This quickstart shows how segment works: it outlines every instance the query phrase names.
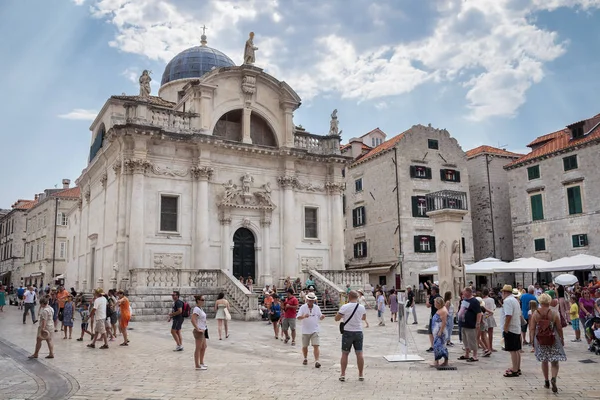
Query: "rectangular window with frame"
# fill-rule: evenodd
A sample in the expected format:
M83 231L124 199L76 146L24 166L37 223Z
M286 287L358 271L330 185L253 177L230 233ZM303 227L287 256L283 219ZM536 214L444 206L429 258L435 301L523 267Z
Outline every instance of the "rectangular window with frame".
M353 227L355 227L362 226L366 224L366 216L365 207L361 206L354 209L353 210Z
M160 231L165 232L178 232L178 215L179 197L177 196L161 195L160 216Z
M544 238L534 239L534 249L536 252L545 251L546 249L545 239Z
M569 215L580 214L582 213L581 186L573 186L568 188L567 187L567 191L568 209Z
M588 246L588 241L587 234L578 234L572 236L572 242L573 248L577 248L584 247Z
M363 190L363 185L362 178L360 178L355 180L355 192L362 192Z
M534 165L536 166L528 167L527 170L528 176L528 180L540 179L540 170L539 165Z
M67 226L68 224L68 218L66 214L62 212L59 212L57 216L57 225L60 226Z
M455 170L451 169L441 169L440 172L440 177L442 181L453 182L460 182L460 171Z
M428 147L429 149L433 149L437 150L439 149L439 145L438 140L432 139L428 139Z
M414 249L415 253L432 253L436 251L435 240L434 236L423 235L414 236Z
M367 256L367 243L368 242L364 241L363 242L359 242L354 244L354 258L363 258Z
M412 165L414 166L410 166L410 178L427 179L432 179L431 168L426 167L422 166L418 166Z
M63 259L66 257L66 253L67 243L63 241L62 240L59 244L59 247L58 258Z
M312 207L305 207L304 212L304 237L308 239L318 239L318 208Z
M411 197L412 207L412 216L415 217L422 218L426 218L428 217L426 213L427 208L426 201L426 197L424 196L413 196Z
M530 198L532 218L533 221L542 220L544 219L543 203L542 194L531 195Z
M563 162L564 170L565 171L573 170L578 168L577 155L573 155L568 157L563 158Z

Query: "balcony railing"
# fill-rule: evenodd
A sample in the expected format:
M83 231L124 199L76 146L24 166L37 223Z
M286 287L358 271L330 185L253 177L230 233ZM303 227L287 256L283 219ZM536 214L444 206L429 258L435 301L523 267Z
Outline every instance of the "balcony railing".
M294 134L294 146L297 148L306 149L309 153L324 154L340 154L340 136L330 136L328 135L324 136L311 134L311 133L296 131Z
M427 212L436 211L446 209L468 210L467 198L467 194L464 192L445 190L431 193L426 195Z

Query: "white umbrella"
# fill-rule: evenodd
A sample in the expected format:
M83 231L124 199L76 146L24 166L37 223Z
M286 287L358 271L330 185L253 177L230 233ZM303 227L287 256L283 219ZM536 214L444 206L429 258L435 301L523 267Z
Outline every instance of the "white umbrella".
M422 275L437 274L438 272L438 266L436 265L420 271L419 274Z
M578 280L576 276L569 274L561 274L554 278L554 283L565 286L568 286L573 285L578 282Z

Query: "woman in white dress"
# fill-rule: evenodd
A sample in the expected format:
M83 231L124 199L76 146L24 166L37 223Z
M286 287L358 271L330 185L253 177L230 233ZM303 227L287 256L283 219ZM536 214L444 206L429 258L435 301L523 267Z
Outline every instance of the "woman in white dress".
M367 309L368 305L362 289L359 289L358 292L359 296L358 303ZM366 329L367 328L369 327L369 324L366 318L366 313L364 321L366 325Z
M497 325L494 315L494 311L496 310L495 300L489 296L489 289L485 288L482 293L486 311L484 314L484 322L488 333L487 337L489 346L488 348L490 352L497 352L493 347L493 333L494 329Z
M204 363L204 358L207 346L208 333L207 322L207 318L206 314L201 307L202 307L205 301L204 296L198 295L194 296L196 303L196 307L194 307L192 314L192 324L194 327L193 335L195 340L195 345L194 360L196 369L201 370L207 370L207 366Z
M218 294L217 302L216 300L215 305L216 317L218 325L219 340L222 340L222 328L224 324L226 338L230 337L229 336L228 329L228 322L226 312L229 313L230 306L228 301L224 297L224 293L222 292Z

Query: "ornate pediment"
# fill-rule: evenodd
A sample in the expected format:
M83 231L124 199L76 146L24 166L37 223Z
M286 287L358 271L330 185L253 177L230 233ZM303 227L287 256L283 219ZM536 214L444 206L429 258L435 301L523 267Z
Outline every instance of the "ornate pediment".
M253 190L252 186L254 179L249 173L245 173L240 179L241 183L239 186L231 180L222 184L224 190L219 203L219 207L240 208L265 209L272 210L276 207L271 199L272 190L269 182L263 185L257 190Z

